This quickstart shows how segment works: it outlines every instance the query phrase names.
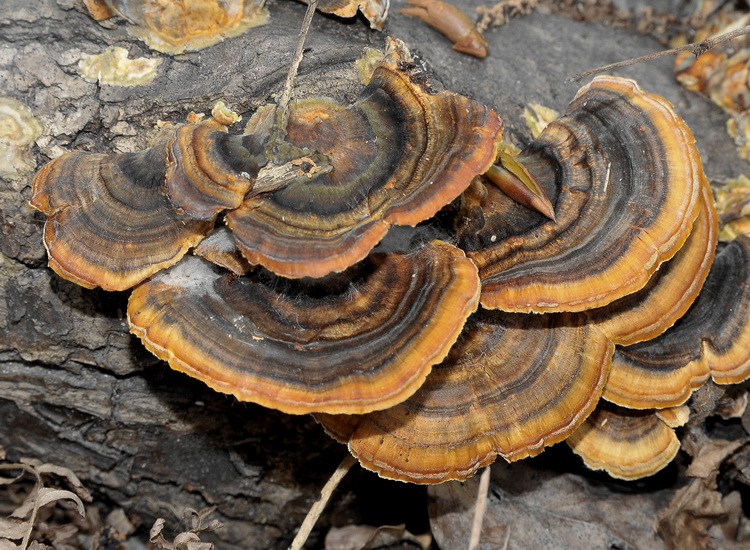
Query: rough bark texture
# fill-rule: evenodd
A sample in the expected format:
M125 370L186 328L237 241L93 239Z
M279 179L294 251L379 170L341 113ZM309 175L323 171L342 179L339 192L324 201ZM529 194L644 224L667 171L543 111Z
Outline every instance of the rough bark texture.
M44 217L28 208L32 175L0 182L0 440L10 459L31 456L72 468L99 499L141 517L148 527L156 516L169 517L169 508L219 506L215 516L227 525L216 534L222 548L286 548L318 491L345 453L309 417L292 417L229 399L169 370L129 335L124 317L127 294L82 289L49 271L40 235ZM13 97L28 105L45 127L33 151L39 165L71 149L111 152L133 151L146 146L157 120L182 121L189 111L207 112L219 98L245 115L280 89L304 11L302 4L286 1L270 2L271 23L204 50L173 57L164 55L157 80L144 87L110 87L85 82L76 71L82 53L99 53L112 44L125 46L132 57L160 55L127 34L123 21L97 23L86 15L79 0L6 0L0 12L0 95ZM520 115L526 103L536 102L562 111L580 85L563 81L570 75L599 65L661 49L657 41L628 32L538 12L487 33L492 53L484 62L452 51L444 38L415 19L398 15L396 1L386 33L406 39L446 88L472 96L499 111L512 136L527 134ZM357 78L351 64L365 46L380 47L385 39L359 19L347 22L317 14L308 41L296 95L321 93L351 100L357 94ZM670 58L628 68L618 73L637 79L644 89L667 96L695 132L709 177L718 179L750 172L724 130L725 115L701 98L682 90L673 80ZM363 521L400 523L407 516L417 523L411 530L426 529L426 493L422 489L380 479L359 470L346 481L310 544L315 545L328 525ZM469 0L468 10L480 3ZM375 495L384 508L377 510Z

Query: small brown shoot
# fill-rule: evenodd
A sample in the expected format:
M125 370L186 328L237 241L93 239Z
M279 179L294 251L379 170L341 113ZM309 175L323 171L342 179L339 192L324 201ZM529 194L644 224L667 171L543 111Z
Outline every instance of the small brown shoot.
M519 162L513 156L501 151L498 156L499 164L493 164L485 175L502 191L512 199L525 207L536 211L556 222L554 208L546 193L536 178Z

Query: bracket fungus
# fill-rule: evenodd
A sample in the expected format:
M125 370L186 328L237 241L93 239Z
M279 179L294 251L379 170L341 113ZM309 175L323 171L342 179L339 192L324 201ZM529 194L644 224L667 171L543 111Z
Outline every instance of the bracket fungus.
M669 464L679 451L680 444L675 432L673 423L663 420L657 412L630 410L603 401L586 420L566 441L573 451L580 456L588 467L595 470L604 470L611 476L619 479L632 480L655 474ZM669 418L686 417L681 413L669 414Z
M41 135L43 130L41 125L27 106L15 99L7 97L0 97L0 178L15 178L35 168L35 163L30 152L30 148L34 141Z
M750 237L741 235L718 252L705 283L698 297L686 314L671 328L655 339L630 346L618 348L614 356L612 370L603 395L609 401L632 408L662 408L680 404L686 401L692 390L700 386L710 377L718 384L730 384L742 381L750 375Z
M282 129L272 107L258 110L242 135L228 133L226 128L240 117L219 103L208 120L164 131L166 137L145 152L122 155L99 155L72 153L51 162L36 176L31 204L48 215L45 238L51 261L60 274L89 287L98 285L111 290L123 290L176 261L211 229L217 216L222 213L245 259L288 278L319 277L343 270L366 257L393 225L417 225L454 199L493 162L502 122L494 111L474 101L451 92L429 93L424 72L414 67L403 44L391 40L391 51L374 71L369 83L353 106L343 106L321 98L305 100L292 109L287 124ZM265 168L282 170L283 176L261 177Z
M268 11L264 6L265 0L194 0L178 2L171 0L83 0L91 16L98 21L119 15L130 22L129 32L146 43L152 49L165 53L179 54L187 50L194 50L204 48L219 42L225 38L238 35L250 28L265 24L268 18Z
M30 204L45 214L44 239L50 265L60 276L88 288L99 286L107 290L124 290L130 288L158 271L175 263L211 229L213 221L192 219L178 213L162 191L167 168L166 139L163 135L152 148L141 152L111 155L82 152L71 152L49 162L35 176Z
M580 91L562 118L551 123L517 159L500 153L502 122L494 111L470 99L447 91L435 93L402 44L391 40L386 55L360 64L367 81L357 100L348 106L323 97L258 108L241 134L228 129L241 117L219 104L206 122L191 116L189 124L165 127L152 146L141 152L112 155L72 152L50 162L35 177L31 204L47 216L44 233L50 264L61 276L87 287L122 290L136 286L127 305L130 328L157 357L220 392L293 414L313 413L329 434L346 444L363 465L386 477L420 483L464 479L499 456L518 461L566 438L587 463L626 478L648 475L674 456L676 438L663 413L622 411L601 398L632 408L662 409L685 401L692 387L712 375L719 384L739 381L750 375L750 237L739 236L715 257L717 215L691 132L663 98L641 91L633 81L611 77L598 78ZM407 252L372 252L393 225L418 225L462 195L457 247L435 240ZM522 200L547 214L528 210L500 191L520 181ZM106 6L156 6L159 2L106 1ZM479 179L498 161L491 186ZM426 230L445 232L445 218ZM585 448L602 444L603 459Z
M414 225L430 217L460 194L476 176L487 170L495 158L497 140L502 131L502 122L494 111L470 99L447 91L431 94L423 85L425 74L417 69L400 69L404 59L400 54L395 60L382 62L375 70L367 86L353 105L345 107L328 100L306 100L291 110L287 131L291 145L313 149L330 157L333 171L319 173L271 192L248 197L240 207L228 213L226 219L246 259L285 277L321 277L344 269L364 258L383 237L391 225Z
M212 117L205 121L180 127L171 136L167 144L169 166L165 178L165 193L178 211L196 219L211 219L224 210L238 208L251 188L258 174L260 167L268 161L263 151L263 137L231 135L227 131L229 126L240 119L238 115L225 107L220 101L212 111Z
M263 270L243 276L216 273L200 258L190 258L137 287L131 295L127 311L131 331L141 338L147 348L175 368L207 383L213 389L289 413L299 414L315 411L338 413L362 413L389 407L406 399L420 387L433 365L445 357L468 317L478 306L479 284L475 266L456 247L436 240L411 253L374 254L350 271L319 282L285 282Z
M586 311L589 317L615 344L628 345L655 338L671 327L677 320L681 318L696 299L703 285L713 261L717 242L718 222L711 189L706 181L702 188L700 212L686 242L673 258L663 263L644 288L637 292L626 296L604 307Z
M691 131L663 98L642 91L632 80L600 76L580 90L563 117L549 124L538 138L520 154L520 161L535 175L555 205L556 223L496 197L478 231L469 223L461 234L463 247L478 266L483 285L481 302L485 307L517 312L580 311L608 304L643 287L662 262L672 257L686 240L698 212L700 186L705 177Z
M354 17L359 10L370 23L371 28L382 31L389 13L390 4L390 0L319 0L317 7L318 10L324 13L336 15L340 17L349 18Z
M597 328L587 323L583 314L568 314L533 316L484 311L470 318L463 333L445 361L435 367L423 386L411 397L399 405L365 415L314 415L332 437L347 444L362 465L384 477L419 483L436 483L452 479L464 479L500 455L511 461L538 454L547 446L564 439L586 418L596 405L606 379L614 346Z
M88 81L113 86L136 86L150 84L157 76L157 70L163 59L141 57L132 59L128 58L128 51L121 47L109 47L100 54L86 55L79 61L78 69L82 77Z
M46 240L51 259L60 273L85 285L123 290L176 260L208 231L216 216L223 212L243 254L251 264L260 264L286 277L320 276L343 270L365 257L393 224L414 225L430 217L464 190L473 178L492 163L502 124L495 112L461 95L443 92L432 95L426 87L426 74L410 65L406 48L393 41L391 53L375 70L359 101L347 107L322 99L302 101L284 129L289 141L277 142L276 117L254 116L244 135L229 134L226 128L240 117L218 104L208 121L180 126L145 152L114 156L73 153L52 162L36 176L32 204L53 220L47 224ZM264 165L299 161L294 174L277 181L256 178ZM154 219L165 218L163 237L170 253L158 249ZM112 199L101 203L90 200L105 195ZM307 155L295 159L292 152ZM85 241L91 234L93 247ZM306 161L313 169L303 170Z

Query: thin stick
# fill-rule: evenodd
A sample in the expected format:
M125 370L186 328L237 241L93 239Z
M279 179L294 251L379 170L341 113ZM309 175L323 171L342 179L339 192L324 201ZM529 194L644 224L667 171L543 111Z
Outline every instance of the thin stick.
M490 478L490 468L488 465L481 474L479 484L471 533L468 550L476 550L479 548L482 526L487 504Z
M347 454L330 478L322 488L320 497L311 507L291 545L288 550L301 550L308 537L335 489L346 474L356 462L352 455Z
M303 21L287 77L277 108L281 110L282 114L282 122L281 127L285 130L288 117L288 105L290 101L296 75L303 56L304 45L318 1L319 0L309 0L309 3Z
M645 61L685 51L689 51L697 57L719 44L728 40L750 33L750 25L712 38L671 49L610 64L594 69L580 73L566 80L568 82L577 81L599 73Z

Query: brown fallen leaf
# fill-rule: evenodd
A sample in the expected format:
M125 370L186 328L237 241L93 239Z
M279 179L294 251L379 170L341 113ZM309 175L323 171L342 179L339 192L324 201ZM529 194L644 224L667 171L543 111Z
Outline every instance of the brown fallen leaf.
M427 550L433 541L430 534L414 535L405 529L405 525L375 527L366 525L352 525L331 528L325 536L325 550L366 550L394 545L404 541L413 543L423 550Z
M85 489L78 478L69 468L42 462L36 459L21 459L20 463L0 464L0 471L19 472L16 476L0 478L0 486L9 486L20 481L29 474L35 478L35 484L22 501L5 519L0 519L0 550L8 548L19 548L23 550L52 548L31 539L36 530L41 537L52 542L55 550L75 550L65 542L75 536L78 531L78 526L72 524L64 525L50 525L42 516L53 513L48 510L42 510L46 505L60 501L68 501L81 518L85 518L86 513L83 502L92 500L90 493ZM46 486L48 479L54 476L61 478L72 490ZM20 541L20 545L16 546L15 541Z
M722 522L726 512L721 501L721 496L716 490L716 472L709 479L699 478L691 480L689 484L678 491L669 506L665 509L659 512L658 530L665 542L667 549L692 550L709 550L717 548L708 532L711 526Z
M739 482L750 487L750 445L746 445L735 453L730 459L729 463L731 468L730 470Z
M150 530L149 535L149 541L157 550L215 550L213 543L203 542L200 540L199 533L206 531L212 531L223 527L222 523L217 520L213 520L206 524L205 523L209 515L215 511L217 507L209 507L201 510L195 510L191 508L186 508L183 514L185 523L190 525L190 528L176 535L172 542L168 541L162 533L166 522L164 518L158 518Z
M747 410L747 406L750 399L750 393L745 385L738 387L731 387L729 391L719 401L717 405L717 414L726 420L733 418L742 418Z
M726 520L720 524L713 527L709 532L715 528L721 530L720 536L726 541L733 541L739 543L743 543L746 547L750 547L750 533L743 513L741 492L735 490L722 497L722 505L726 513Z
M123 540L134 533L136 531L136 527L130 520L122 508L117 508L112 511L106 516L105 521L106 525L111 528L113 532L118 534Z
M746 438L741 440L732 440L732 441L713 439L703 442L699 447L686 473L690 477L695 477L707 479L712 476L715 478L719 471L720 466L725 460L750 439Z

